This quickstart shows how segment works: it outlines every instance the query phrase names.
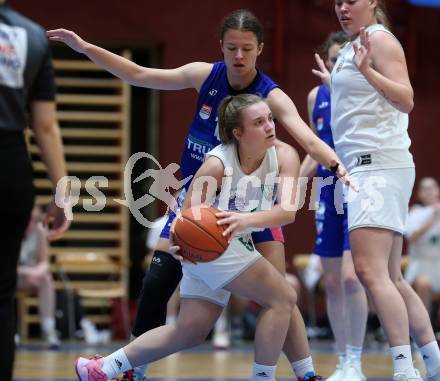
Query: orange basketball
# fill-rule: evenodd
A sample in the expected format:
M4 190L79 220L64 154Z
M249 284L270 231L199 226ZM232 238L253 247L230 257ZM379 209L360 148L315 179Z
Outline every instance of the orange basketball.
M196 207L187 209L177 219L174 228L174 241L180 248L180 254L193 262L210 262L222 255L228 246L228 237L221 235L228 225L217 225L217 218L215 214L220 210L212 207Z

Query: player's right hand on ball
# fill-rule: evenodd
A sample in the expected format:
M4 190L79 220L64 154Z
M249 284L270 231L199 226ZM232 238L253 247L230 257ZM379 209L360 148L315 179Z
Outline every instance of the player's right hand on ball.
M53 30L50 30L46 32L47 35L50 40L53 41L63 42L64 43L74 50L80 53L84 53L88 43L72 31L64 29L57 29Z

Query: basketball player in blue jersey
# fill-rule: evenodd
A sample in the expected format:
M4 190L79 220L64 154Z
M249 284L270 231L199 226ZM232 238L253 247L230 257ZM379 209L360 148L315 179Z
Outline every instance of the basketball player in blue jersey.
M85 41L73 32L63 29L58 29L46 32L51 40L63 42L76 51L84 54L97 64L132 85L164 90L195 89L199 94L198 107L187 137L181 162L181 170L184 178L195 174L204 159L204 154L220 143L217 132L217 108L221 100L227 95L243 93L257 93L266 98L274 116L311 156L326 167L331 169L345 183L349 183L348 174L333 150L313 134L300 117L293 102L275 83L256 67L256 61L263 49L263 28L257 18L249 11L239 10L226 17L221 27L220 40L224 61L216 63L194 62L175 69L157 69L141 67L126 59ZM139 303L136 321L132 332L134 337L165 323L167 302L180 281L182 275L180 262L168 255L169 245L169 227L174 214L172 214L158 244L150 268L145 277ZM297 307L295 307L292 317L286 341L283 349L289 360L297 376L301 377L313 369L304 323ZM252 234L257 248L280 272L285 273L284 245L280 228ZM146 367L135 371L137 379L141 379ZM179 200L183 199L183 193Z
M310 178L315 175L318 182L313 181L313 185L318 185L319 199L319 205L315 217L317 234L315 244L314 253L321 257L325 285L327 296L327 309L339 356L339 362L335 371L326 381L364 381L365 377L361 370L361 355L368 312L368 307L365 292L355 273L350 250L347 222L347 213L346 206L343 202L342 187L333 174L307 155L301 166L300 177L306 177ZM311 90L308 96L308 107L310 124L313 131L330 146L334 147L330 122L330 90L323 84ZM337 32L330 35L324 43L320 53L328 70L331 71L336 61L340 47L347 42L347 35L343 32ZM320 60L318 54L316 58Z

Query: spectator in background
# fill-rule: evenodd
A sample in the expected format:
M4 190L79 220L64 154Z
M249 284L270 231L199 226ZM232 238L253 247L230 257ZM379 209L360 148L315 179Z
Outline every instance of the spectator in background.
M60 342L55 327L55 293L52 276L49 270L49 245L47 237L47 232L42 225L41 220L41 211L38 206L34 206L29 223L27 227L21 248L18 269L18 289L37 289L38 294L41 331L50 348L55 349L59 348Z
M432 305L432 297L434 292L440 292L440 191L438 183L434 178L428 177L421 179L418 187L417 196L420 204L415 206L410 210L407 227L406 238L409 244L408 250L409 256L409 264L405 274L405 278L413 287L420 297L429 312L431 313Z

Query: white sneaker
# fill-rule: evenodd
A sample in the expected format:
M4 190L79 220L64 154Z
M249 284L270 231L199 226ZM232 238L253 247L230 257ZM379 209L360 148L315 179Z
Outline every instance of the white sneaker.
M61 345L61 342L56 331L54 330L44 334L45 339L50 349L59 349Z
M214 333L213 340L213 347L216 349L228 349L230 346L230 336L228 332L221 331L217 331Z
M97 344L100 342L100 338L98 330L97 330L95 325L89 320L84 318L80 320L80 325L82 329L84 334L84 338L87 344L93 344L91 345Z
M342 381L344 377L344 370L340 363L338 364L335 371L325 380L328 381Z
M423 380L418 370L416 368L415 371L416 375L415 377L411 377L407 375L404 373L395 373L393 377L393 381L423 381Z
M361 365L349 362L346 362L344 366L343 380L348 381L366 381L366 378L361 369Z
M434 373L430 375L428 373L427 376L427 381L440 381L440 368L438 368Z

